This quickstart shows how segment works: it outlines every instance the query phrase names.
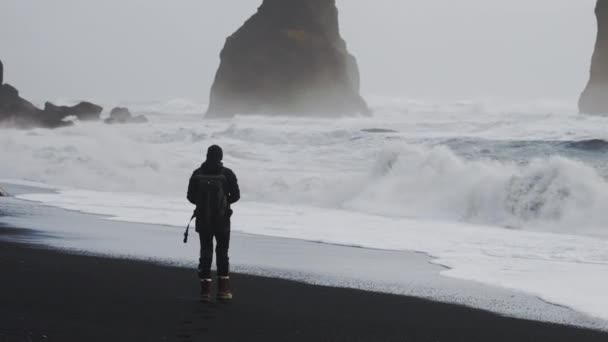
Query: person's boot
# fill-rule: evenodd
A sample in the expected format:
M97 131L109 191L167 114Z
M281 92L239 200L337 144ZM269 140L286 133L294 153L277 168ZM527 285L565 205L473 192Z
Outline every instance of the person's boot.
M203 302L209 302L211 299L211 291L212 279L201 279L200 284L201 282L201 286L200 299Z
M222 277L218 277L218 285L217 300L222 301L228 301L232 300L233 297L230 285L230 278L226 276Z

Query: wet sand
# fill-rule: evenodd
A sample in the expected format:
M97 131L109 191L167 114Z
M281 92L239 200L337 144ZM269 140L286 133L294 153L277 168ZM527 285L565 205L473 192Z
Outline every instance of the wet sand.
M608 341L608 333L505 317L485 311L409 297L346 289L310 285L286 280L233 274L235 301L229 304L204 304L197 301L198 287L195 270L163 266L151 263L71 254L34 245L0 242L0 341L503 341ZM5 227L0 229L0 236L28 234L27 230Z

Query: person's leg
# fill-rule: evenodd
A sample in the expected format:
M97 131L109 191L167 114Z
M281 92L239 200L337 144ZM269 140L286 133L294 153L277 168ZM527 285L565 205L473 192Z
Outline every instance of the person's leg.
M218 279L218 289L217 296L218 300L227 301L233 298L231 290L229 275L229 259L228 255L230 236L230 230L227 229L216 233L215 235L217 243L216 251L217 257Z
M213 234L209 232L199 232L200 242L200 255L198 273L200 281L201 288L200 297L201 301L205 302L209 302L211 298L211 285L212 281L211 276L211 266L213 258Z
M217 271L218 277L229 277L229 257L228 253L230 242L230 230L226 230L224 231L216 232L215 236L217 244L216 248L217 266Z
M199 232L200 242L200 255L198 272L200 280L207 279L211 279L211 267L213 259L213 232Z

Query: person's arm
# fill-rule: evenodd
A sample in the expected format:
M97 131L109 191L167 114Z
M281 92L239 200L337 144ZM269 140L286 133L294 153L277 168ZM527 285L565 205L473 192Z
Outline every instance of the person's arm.
M193 176L196 174L193 174L190 179L189 182L187 193L187 198L189 202L195 205L196 205L198 201L197 200L198 197L196 193L196 187L193 181Z
M226 176L228 187L228 194L227 198L229 203L232 204L238 202L240 198L240 191L237 178L235 174L230 170L227 171Z

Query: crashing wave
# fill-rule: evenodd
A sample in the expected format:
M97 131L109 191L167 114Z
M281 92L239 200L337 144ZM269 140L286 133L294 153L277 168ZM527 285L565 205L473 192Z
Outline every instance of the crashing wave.
M523 164L491 160L464 160L446 147L433 147L407 146L384 152L374 171L369 177L365 187L359 194L344 203L347 208L387 215L455 220L513 227L524 227L533 224L544 229L574 232L584 230L588 233L608 234L604 226L608 216L608 184L595 169L581 162L561 157L537 158Z

